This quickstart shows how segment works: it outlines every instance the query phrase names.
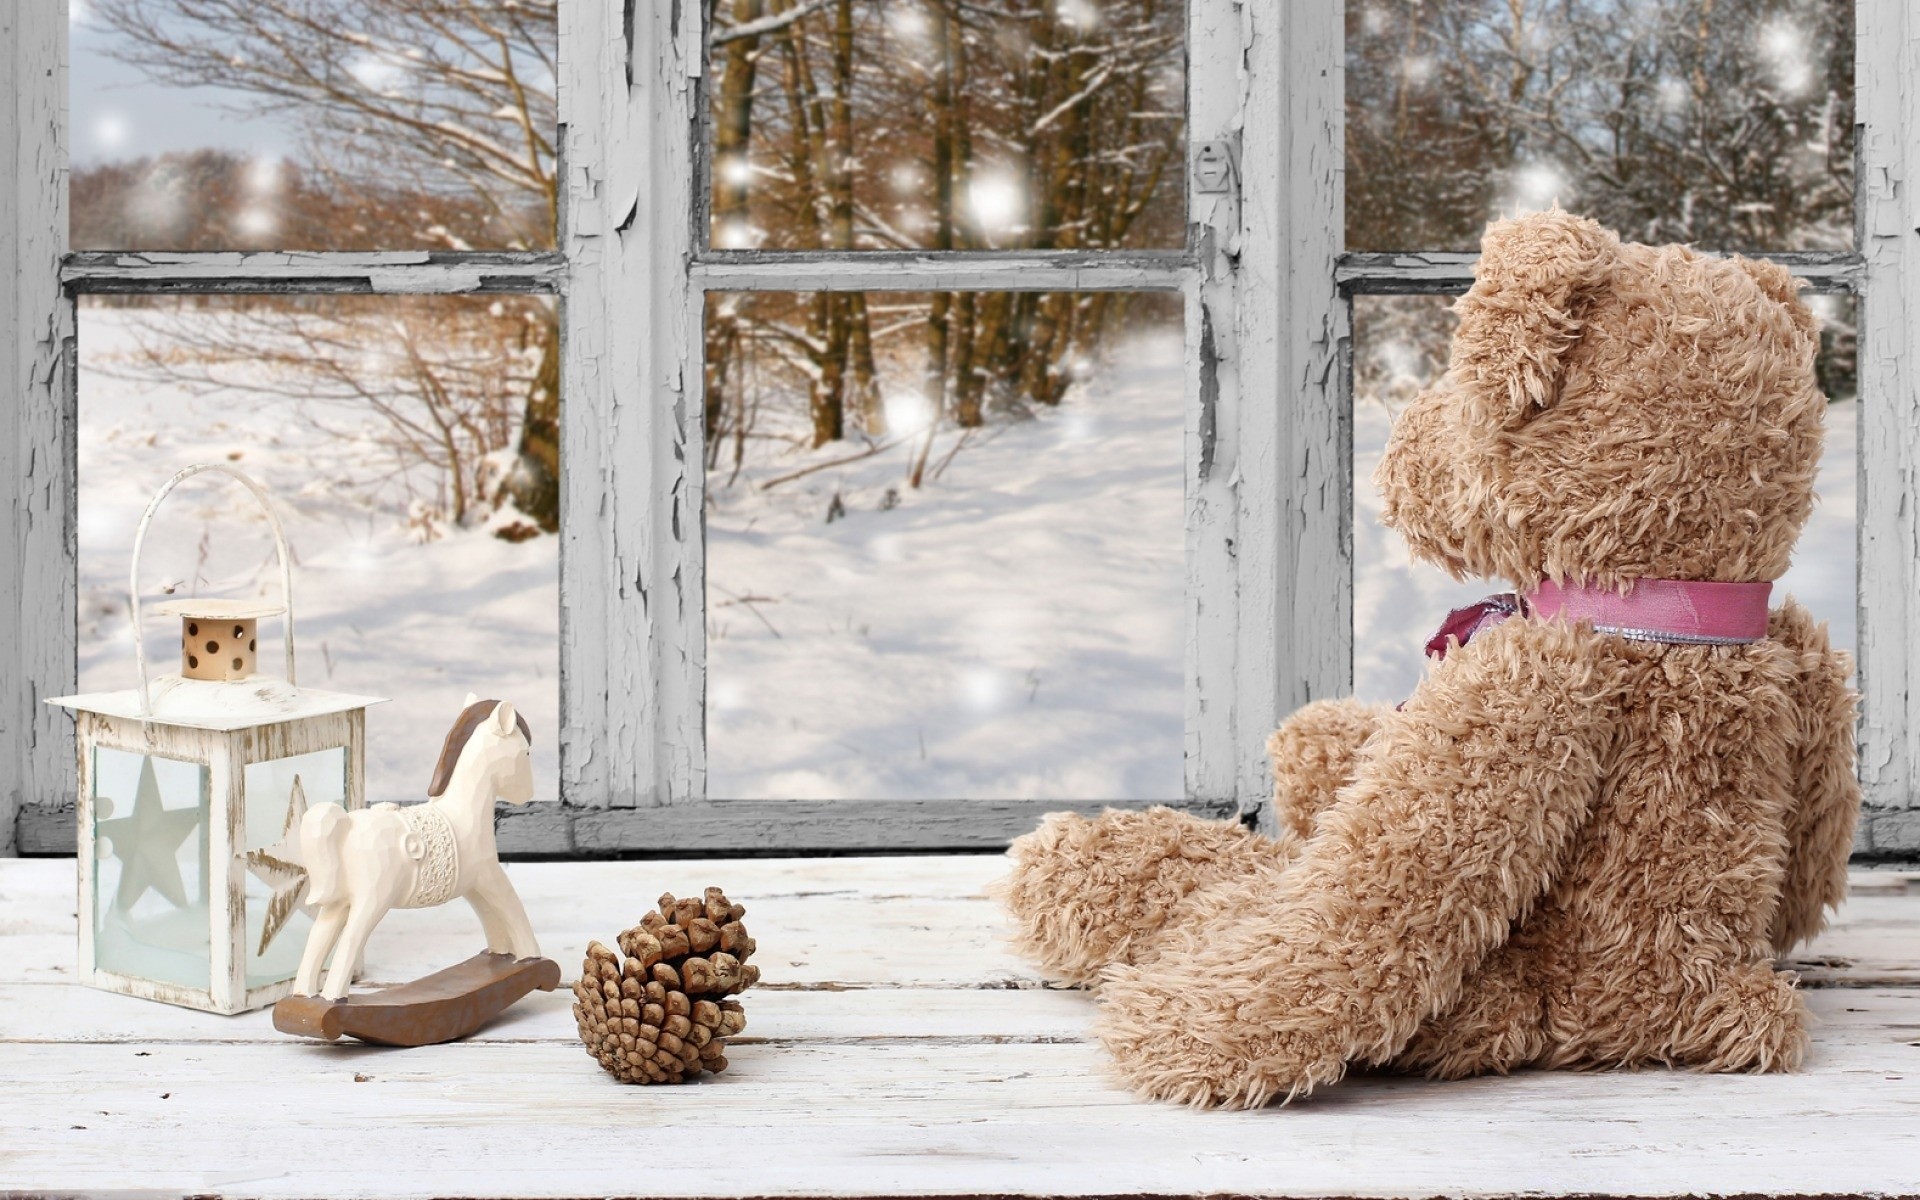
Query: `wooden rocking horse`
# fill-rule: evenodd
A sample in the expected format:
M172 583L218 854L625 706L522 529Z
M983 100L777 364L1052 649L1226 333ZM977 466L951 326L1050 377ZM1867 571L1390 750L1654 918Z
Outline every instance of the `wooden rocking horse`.
M308 903L317 913L294 983L294 993L274 1006L274 1025L283 1031L332 1039L344 1034L366 1041L395 1045L425 1045L468 1035L533 989L551 990L559 983L559 965L541 956L525 910L498 858L493 829L494 800L524 805L534 797L530 729L511 704L469 696L443 745L425 805L382 804L352 813L333 803L311 809L299 825L299 855L308 875ZM350 997L352 976L372 931L391 909L432 907L464 896L480 918L487 950L452 968L381 991Z

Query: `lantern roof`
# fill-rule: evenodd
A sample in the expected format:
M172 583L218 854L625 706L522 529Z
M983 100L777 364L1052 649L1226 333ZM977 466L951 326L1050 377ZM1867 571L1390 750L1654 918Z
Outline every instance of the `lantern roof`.
M143 711L139 689L51 698L49 704L133 721L224 732L355 710L386 702L384 698L297 687L280 678L259 676L239 681L196 680L170 675L153 679L150 690L151 711Z
M229 620L255 620L277 615L286 611L284 606L257 600L206 597L202 598L183 598L165 601L153 606L153 610L161 615L222 621Z

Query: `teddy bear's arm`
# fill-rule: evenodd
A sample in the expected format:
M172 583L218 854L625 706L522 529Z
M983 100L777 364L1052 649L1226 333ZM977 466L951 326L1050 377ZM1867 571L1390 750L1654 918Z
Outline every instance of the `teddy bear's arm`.
M1385 1063L1404 1047L1426 1017L1453 1004L1467 975L1547 889L1591 809L1611 741L1618 680L1567 625L1511 621L1479 637L1438 665L1396 717L1383 723L1364 754L1357 777L1321 815L1315 838L1279 877L1253 879L1238 898L1209 893L1220 919L1170 926L1153 961L1109 971L1099 1029L1123 1079L1147 1095L1197 1104L1255 1106L1339 1079L1350 1062Z
M1279 869L1302 848L1319 813L1356 772L1360 749L1381 721L1386 708L1341 700L1311 703L1289 717L1268 742L1275 782L1275 838L1256 835L1232 820L1208 820L1162 807L1139 810L1110 810L1090 819L1073 813L1050 813L1036 830L1015 840L1009 848L1010 873L989 890L1005 904L1014 922L1013 948L1053 979L1079 984L1092 984L1107 965L1138 961L1194 893Z
M1365 704L1351 699L1314 701L1295 711L1270 737L1267 745L1274 782L1274 823L1281 839L1301 846L1312 836L1319 813L1331 804L1338 790L1354 780L1362 749L1390 710L1386 706Z
M1827 910L1838 906L1846 895L1848 859L1861 799L1855 768L1854 726L1857 695L1847 682L1852 668L1850 656L1830 648L1826 628L1791 598L1772 614L1768 637L1791 650L1798 660L1798 716L1793 754L1794 806L1788 817L1788 857L1780 901L1772 922L1771 943L1780 954L1821 932Z

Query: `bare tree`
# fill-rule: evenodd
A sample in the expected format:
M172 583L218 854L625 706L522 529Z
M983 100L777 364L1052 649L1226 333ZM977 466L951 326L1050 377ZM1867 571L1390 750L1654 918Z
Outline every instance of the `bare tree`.
M889 249L1095 248L1178 244L1185 231L1173 172L1183 149L1183 9L1164 0L1119 0L1101 5L1020 0L768 0L760 7L718 0L713 10L714 240L720 248ZM755 409L738 382L742 355L767 358L762 380L786 377L807 395L813 446L855 433L881 438L888 429L879 394L882 355L921 354L918 387L937 417L968 428L982 423L991 404L1057 403L1074 379L1070 364L1094 349L1120 308L1068 295L940 293L884 301L891 315L911 308L919 317L880 323L868 295L824 293L733 298L709 316L709 445Z
M485 300L469 297L400 297L380 300L377 309L364 297L335 298L317 306L303 299L247 298L183 303L158 325L136 323L137 350L99 364L102 373L137 379L159 378L200 392L286 400L291 417L333 436L374 448L354 479L332 481L369 498L402 498L421 537L436 537L443 525L468 525L490 508L486 498L497 488L522 405L542 366L538 330L551 320L551 303L541 299ZM522 524L506 527L508 537L532 532Z
M97 18L121 36L112 53L161 83L235 90L249 94L251 107L292 114L305 133L304 170L378 220L319 230L313 248L542 247L554 244L557 201L554 82L557 23L556 0L96 0ZM518 460L502 486L515 505L546 530L558 528L558 335L550 314L536 332L540 361L523 399ZM396 201L408 196L433 198L426 207Z
M1473 245L1484 222L1504 210L1559 200L1635 238L1730 248L1792 250L1851 244L1853 133L1852 7L1816 0L1492 0L1370 0L1347 9L1347 245L1355 249L1452 248Z

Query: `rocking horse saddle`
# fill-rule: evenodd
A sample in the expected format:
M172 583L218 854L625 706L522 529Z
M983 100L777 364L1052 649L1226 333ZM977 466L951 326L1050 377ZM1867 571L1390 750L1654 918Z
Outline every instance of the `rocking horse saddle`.
M450 819L437 803L405 806L387 804L375 805L377 809L393 811L407 828L402 843L405 853L416 865L416 874L411 889L399 906L405 908L433 907L453 899L459 873L459 856L457 840Z

